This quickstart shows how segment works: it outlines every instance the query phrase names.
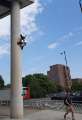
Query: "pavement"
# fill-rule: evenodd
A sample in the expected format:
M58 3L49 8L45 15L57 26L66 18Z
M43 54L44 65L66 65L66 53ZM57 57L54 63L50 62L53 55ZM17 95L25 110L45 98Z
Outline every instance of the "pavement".
M39 111L33 112L29 114L26 114L25 112L24 118L21 120L64 120L63 115L64 117L64 112L51 110L43 110ZM82 120L82 114L76 113L75 114L75 120ZM0 120L11 120L9 117L10 116L2 116L1 118L0 116ZM67 117L67 120L73 120L71 119L71 115L70 113ZM17 119L12 119L12 120L16 120Z

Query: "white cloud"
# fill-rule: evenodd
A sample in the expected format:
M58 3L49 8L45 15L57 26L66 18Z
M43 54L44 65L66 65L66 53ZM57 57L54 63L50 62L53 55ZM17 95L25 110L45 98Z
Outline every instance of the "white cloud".
M5 44L1 46L0 47L0 57L6 54L9 54L9 47L10 49L9 44Z
M74 36L74 33L72 32L70 32L60 37L56 40L54 41L58 41L53 43L52 43L48 45L48 47L49 49L53 49L57 47L57 46L66 40L69 40L69 38Z
M62 42L69 39L70 40L69 38L74 36L74 33L72 32L70 32L66 34L57 39L57 41Z
M35 0L35 2L31 5L27 7L25 7L25 8L21 10L21 32L28 36L29 37L30 35L30 40L27 42L29 42L29 44L32 39L32 33L38 31L39 34L40 31L38 27L37 22L36 20L38 19L36 19L37 15L41 13L43 9L43 7L40 1L41 0ZM0 19L0 38L6 37L4 38L8 39L6 38L10 37L10 16L8 16L2 19ZM8 49L9 46L6 44L2 45L4 46L0 46L0 56L4 54L7 54L8 52L9 47Z
M43 8L43 6L41 4L40 0L35 0L35 1L32 5L28 6L21 10L21 28L22 26L21 30L22 32L28 35L32 35L30 34L36 31L38 31L38 27L36 19L37 15L42 12ZM0 36L5 36L10 35L10 16L8 16L0 20Z
M43 7L40 2L40 0L35 0L35 2L31 5L27 7L22 10L21 11L21 22L22 28L22 32L24 32L28 35L32 35L30 34L36 31L38 31L38 28L36 19L37 15L41 13L43 9Z
M38 56L34 58L33 59L34 62L39 62L40 61L45 57L43 56Z
M69 32L68 36L71 37L75 34L73 32Z
M52 3L54 1L52 0L46 0L50 3Z
M73 28L75 29L71 32L68 32L68 33L62 36L57 39L58 42L64 42L66 40L70 40L70 38L75 36L81 32L82 32L82 26L81 26L77 28Z
M82 41L78 42L74 45L76 46L78 46L82 45Z
M57 47L58 45L58 43L52 43L48 45L49 50L50 49L53 49Z
M0 37L7 36L11 35L10 34L10 16L8 16L2 19L0 19Z

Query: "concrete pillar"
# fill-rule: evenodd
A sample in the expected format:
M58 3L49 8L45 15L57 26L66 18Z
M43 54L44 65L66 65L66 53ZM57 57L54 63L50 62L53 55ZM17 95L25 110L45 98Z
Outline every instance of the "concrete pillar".
M12 2L11 9L11 101L10 116L12 118L21 119L23 116L23 97L21 96L22 88L22 84L21 73L21 69L20 64L21 66L20 60L21 50L19 46L18 47L17 42L20 36L20 5L18 1L17 0L13 0Z

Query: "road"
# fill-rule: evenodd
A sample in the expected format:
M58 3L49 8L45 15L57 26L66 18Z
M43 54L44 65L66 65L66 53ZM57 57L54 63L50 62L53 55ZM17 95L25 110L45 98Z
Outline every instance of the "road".
M65 107L63 103L63 101L55 101L45 100L47 101L41 100L36 101L38 100L29 100L31 101L27 101L23 104L25 105L24 110L24 116L26 119L27 120L63 120L63 114L64 116L65 111ZM0 119L6 118L5 119L5 120L9 120L10 112L10 107L8 106L0 106ZM79 120L81 120L82 118L82 104L74 104L76 118ZM61 117L62 119L60 119ZM7 118L9 119L6 119ZM27 119L28 118L30 119Z

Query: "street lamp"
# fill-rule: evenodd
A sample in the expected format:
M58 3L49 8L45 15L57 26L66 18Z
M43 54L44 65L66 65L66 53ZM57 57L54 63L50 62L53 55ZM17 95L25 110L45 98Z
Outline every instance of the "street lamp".
M17 46L18 44L21 49L22 51L23 49L23 47L26 46L26 41L25 40L26 36L24 36L21 34L20 33L20 38L18 42L17 40Z
M82 13L82 0L79 0L79 5Z
M69 70L67 62L67 58L65 50L59 54L64 55L65 63L66 64L65 67L66 81L66 90L70 90L71 88L71 84L69 83L71 83L70 79Z
M66 66L67 68L67 58L65 50L61 53L59 54L64 55Z

